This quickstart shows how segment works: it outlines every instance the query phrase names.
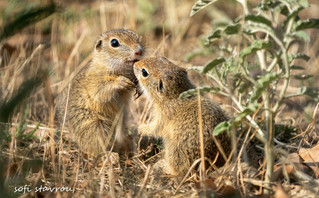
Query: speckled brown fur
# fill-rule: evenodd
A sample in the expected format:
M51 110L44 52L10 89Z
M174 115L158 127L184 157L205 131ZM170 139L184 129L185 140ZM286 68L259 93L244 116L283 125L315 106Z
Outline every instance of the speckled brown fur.
M165 169L164 172L174 175L185 174L195 160L200 158L199 126L198 117L198 100L196 96L184 99L179 98L181 93L194 87L188 79L186 70L172 63L163 57L150 57L137 62L134 66L134 72L141 85L143 91L153 103L154 108L152 122L139 127L139 132L145 135L150 135L160 137L164 140L164 156L165 166L162 161L158 162ZM213 140L212 133L215 126L219 123L228 119L227 115L224 112L218 105L202 97L201 103L203 127L205 156L213 160L219 150ZM227 134L223 133L215 137L218 139L227 155L231 152L231 148L230 138ZM225 162L220 154L216 164L220 166Z
M105 152L110 146L110 142L115 138L115 131L123 131L125 124L125 108L128 101L132 94L132 90L136 87L137 82L133 72L133 63L141 59L144 53L144 47L143 42L137 34L131 31L122 29L117 29L108 31L100 35L95 45L91 61L72 81L70 86L68 104L66 116L66 123L78 141L81 149L86 153L95 156ZM65 107L67 102L68 87L57 97L56 114L59 122L62 123L65 111ZM114 39L118 40L119 46L111 46L111 41ZM119 117L118 123L115 123L116 117Z

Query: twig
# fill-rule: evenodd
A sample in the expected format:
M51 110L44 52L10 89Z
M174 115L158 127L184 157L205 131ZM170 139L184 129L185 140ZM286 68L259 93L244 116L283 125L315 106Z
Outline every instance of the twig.
M146 171L144 179L141 187L137 195L137 197L141 197L141 194L143 190L145 187L146 183L151 171L151 166L152 165L148 166Z
M198 124L199 130L199 135L200 147L201 165L201 170L200 174L201 178L201 182L204 182L206 178L205 160L204 140L203 129L202 113L201 100L200 91L198 87L197 91L198 101L198 118L199 126ZM213 135L213 139L218 148L220 145L214 136ZM204 188L204 192L205 190L205 186L203 186ZM224 155L225 157L225 152ZM226 161L227 157L225 160Z
M202 159L198 159L194 161L192 165L189 169L188 171L182 180L179 185L176 189L174 193L174 196L178 191L179 189L185 181L188 176L190 173L195 167L199 162L201 162Z
M59 150L62 151L63 151L63 133L66 119L67 111L68 103L69 99L70 85L69 83L68 89L66 102L64 115L63 120L62 126L61 128L60 141ZM59 173L60 171L61 161L61 157L63 156L59 155ZM65 168L65 164L63 164L63 168Z
M102 168L101 171L100 175L101 175L100 187L99 194L101 198L103 196L103 192L105 180L105 168Z
M66 68L69 69L70 69L70 66L72 61L75 56L76 55L78 54L78 50L85 37L87 33L87 29L85 29L82 33L80 37L77 41L70 54L67 60L66 64Z
M165 39L166 41L165 34L165 9L163 9L162 18L162 35L163 49L163 54L161 55L165 56ZM165 7L165 0L162 1L163 7Z
M113 165L111 163L109 170L108 177L109 175L109 180L110 192L110 196L113 198L115 198L116 197L115 192L115 181L113 169Z
M162 40L162 41L154 51L153 54L154 55L158 54L158 52L163 45L165 45L166 40L168 39L169 35L166 35L165 38L165 40Z
M47 100L49 108L49 125L51 129L50 130L49 134L50 138L50 143L49 141L50 146L51 156L51 160L54 172L56 172L55 159L55 142L54 138L55 134L53 128L54 130L54 107L52 94L51 91L50 80L47 75L44 82L45 88L45 93Z

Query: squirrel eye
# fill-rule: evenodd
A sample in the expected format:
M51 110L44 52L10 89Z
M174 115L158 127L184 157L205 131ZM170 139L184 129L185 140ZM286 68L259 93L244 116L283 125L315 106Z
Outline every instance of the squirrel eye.
M142 75L143 77L147 77L149 75L147 71L143 68L142 71Z
M112 39L111 42L111 46L115 48L119 46L120 46L120 45L117 39Z

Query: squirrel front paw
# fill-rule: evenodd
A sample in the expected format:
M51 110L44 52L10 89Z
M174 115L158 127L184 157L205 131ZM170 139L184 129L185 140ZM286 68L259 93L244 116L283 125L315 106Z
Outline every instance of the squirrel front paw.
M118 85L120 89L126 90L130 90L136 87L135 83L134 83L129 79L123 76L119 76L118 79L118 83L119 81Z

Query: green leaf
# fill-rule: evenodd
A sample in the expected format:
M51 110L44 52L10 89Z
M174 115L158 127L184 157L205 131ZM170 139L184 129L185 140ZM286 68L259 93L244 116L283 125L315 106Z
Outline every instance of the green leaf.
M295 77L293 78L300 80L305 80L313 77L313 75L311 74L297 74L292 76Z
M213 133L213 134L211 135L216 136L225 131L230 129L231 126L230 121L224 121L220 123L214 128Z
M299 4L305 8L308 8L309 6L308 0L300 0L299 3Z
M205 93L210 92L215 89L211 87L201 87L199 88L191 89L184 92L180 94L179 98L182 99L187 98L191 96L193 96L197 94L197 89L201 90L200 91L200 93Z
M16 130L17 138L18 138L22 137L24 132L25 132L26 126L27 125L26 120L30 109L28 104L27 107L26 107L24 115L20 121L18 125Z
M234 24L232 24L227 26L224 28L219 28L214 31L207 36L208 43L210 43L212 40L220 38L225 35L229 35L236 34L238 33L241 27L242 26L238 23Z
M244 59L246 56L256 52L259 50L268 48L272 46L272 43L269 41L265 41L260 40L253 42L250 46L242 50L239 54L240 59L240 63L241 63L245 60Z
M245 18L246 21L251 21L257 23L262 23L270 27L272 27L272 25L271 21L260 15L247 15Z
M205 55L205 51L201 49L195 49L195 50L186 54L184 60L187 62L191 61L192 59L198 56L200 56Z
M260 1L262 2L258 4L257 8L258 8L263 11L267 11L272 10L272 11L276 9L279 9L277 8L283 5L278 1Z
M313 99L318 102L319 100L319 90L318 90L314 88L306 87L306 89L305 89L303 94L309 96Z
M319 101L319 90L318 90L314 88L304 86L300 88L299 88L297 92L297 93L287 95L287 96L284 97L287 98L298 96L304 95L309 96L314 100L317 101Z
M291 65L290 68L292 70L304 70L304 67L297 65Z
M34 133L38 130L39 127L41 122L39 121L34 129L30 132L26 134L21 138L24 140L26 140L34 137Z
M257 100L261 95L264 90L273 82L278 79L279 79L280 75L276 73L267 73L267 74L261 77L257 82L257 84L253 91L254 91L251 97L250 96L250 101L253 102L257 101Z
M192 67L187 70L189 70L196 71L200 73L202 73L204 68L204 66L192 66Z
M32 9L25 13L18 13L13 21L6 24L3 28L2 32L0 32L0 42L4 39L11 36L20 31L24 28L41 20L49 16L55 12L57 11L57 6L54 4L53 4L43 7L37 7Z
M306 32L302 31L298 31L290 34L285 35L288 37L291 37L296 39L300 39L306 42L310 42L310 38L308 34Z
M205 74L214 68L218 65L224 62L225 62L225 58L221 57L218 58L211 61L205 65L203 70L202 73Z
M231 120L225 121L220 123L215 127L213 132L213 136L217 136L218 135L224 131L229 130L232 124L236 127L242 122L242 119L251 114L257 111L259 104L255 103L249 103L247 107L241 112Z
M257 111L259 104L255 102L252 102L248 104L248 105L240 114L235 117L234 122L236 123L240 123L243 118Z
M222 30L220 29L218 29L214 31L207 36L207 40L211 40L219 38L222 36Z
M319 18L310 18L312 19L308 19L304 21L299 21L297 24L296 29L295 27L296 31L297 31L305 29L314 28L319 29Z
M278 4L280 7L281 12L280 13L285 16L287 17L288 16L290 12L287 6L282 4L283 3L278 3Z
M296 17L299 13L302 9L303 11L303 7L300 7L298 8L289 14L286 18L283 23L283 28L287 28L286 27L288 23L291 19Z
M190 16L193 16L194 15L200 10L217 1L218 0L198 0L193 6L191 10Z
M250 35L257 32L263 32L267 34L273 35L277 35L276 34L273 29L273 28L265 24L261 23L249 22L251 23L246 23L246 24L243 29L246 34Z
M309 87L303 86L297 89L299 90L295 93L289 94L285 96L285 98L289 98L292 97L305 95L306 92L308 88Z
M225 30L224 28L224 33L228 35L237 34L239 31L241 27L242 26L238 23L234 24L233 24L226 26Z
M311 58L305 54L301 53L297 53L295 54L289 54L288 57L288 61L290 62L296 59L301 59L306 61L306 62Z
M252 86L252 83L249 81L245 81L247 82L242 83L239 88L238 91L239 93L243 94L246 90Z

